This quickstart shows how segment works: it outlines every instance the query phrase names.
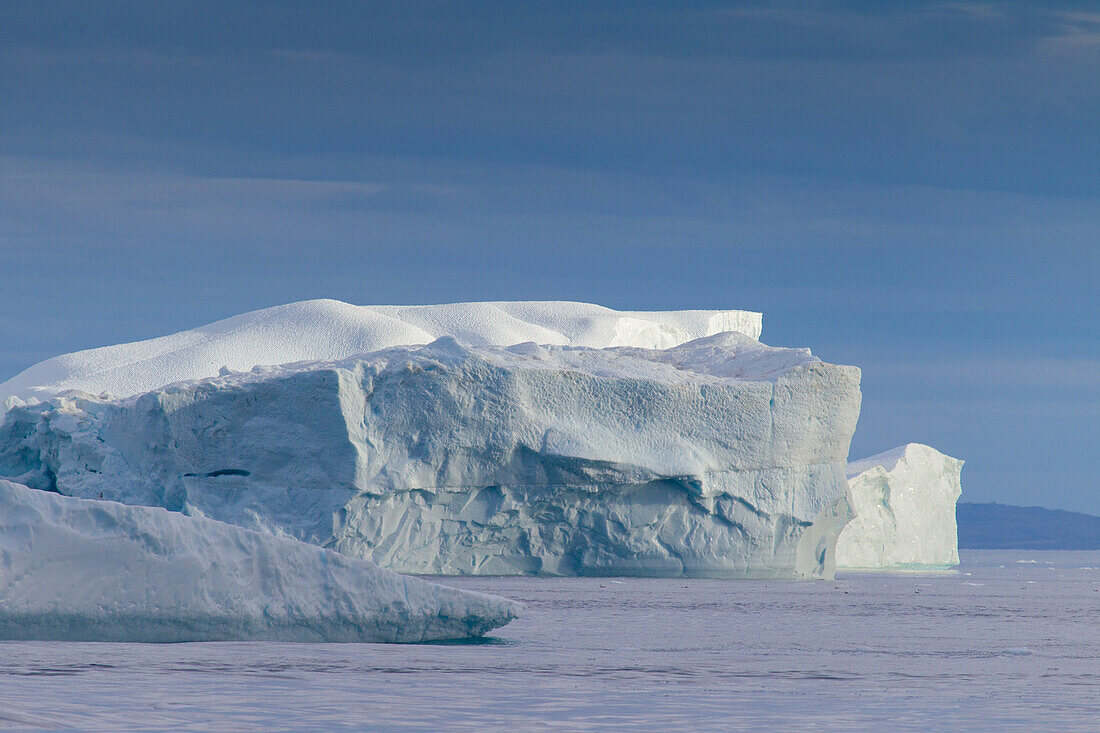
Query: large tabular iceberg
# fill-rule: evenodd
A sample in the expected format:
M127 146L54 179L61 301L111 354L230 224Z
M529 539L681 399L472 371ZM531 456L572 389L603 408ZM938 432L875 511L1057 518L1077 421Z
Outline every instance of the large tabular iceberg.
M257 365L276 365L302 361L337 360L398 345L425 344L447 335L472 345L510 345L524 342L595 347L622 346L665 348L724 331L736 331L758 339L761 331L761 313L734 310L646 311L617 311L593 304L564 302L488 302L417 306L357 306L334 300L311 300L246 313L191 330L159 338L65 354L36 364L0 385L0 415L6 408L5 402L46 399L70 389L125 398L179 381L215 376L222 367L242 371Z
M950 566L959 564L956 516L956 503L961 494L961 472L963 461L943 454L926 445L909 444L848 465L850 501L855 517L841 532L836 548L837 567L871 569L910 566Z
M515 618L523 607L506 599L444 587L382 569L369 562L291 540L155 508L125 506L114 502L69 498L0 480L0 639L127 641L273 640L296 641L415 642L478 636Z
M739 332L725 332L666 349L472 345L445 338L426 346L392 348L337 362L290 364L181 383L118 401L74 394L12 409L0 429L0 474L39 488L171 509L291 536L368 559L401 572L693 575L830 574L835 536L846 519L846 458L860 405L859 369L822 363L806 349L770 348Z

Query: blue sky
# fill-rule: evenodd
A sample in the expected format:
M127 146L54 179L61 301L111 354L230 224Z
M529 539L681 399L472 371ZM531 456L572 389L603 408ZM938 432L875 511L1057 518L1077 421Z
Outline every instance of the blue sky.
M765 343L809 346L824 359L863 367L864 410L852 450L857 457L918 440L965 459L964 498L1100 512L1100 3L483 3L0 3L0 380L56 353L161 335L255 308L319 296L361 303L412 303L491 299L577 299L623 308L746 308L765 312Z

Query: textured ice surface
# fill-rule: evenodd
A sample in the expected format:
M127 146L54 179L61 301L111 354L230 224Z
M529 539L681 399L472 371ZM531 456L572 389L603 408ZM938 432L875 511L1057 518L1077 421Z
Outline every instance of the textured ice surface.
M842 526L846 459L860 404L859 369L822 363L807 350L770 348L741 333L726 332L664 350L520 345L510 347L466 346L447 338L422 347L393 348L339 362L284 365L172 385L118 402L72 395L11 410L0 428L0 474L44 490L167 508L297 537L404 572L470 574L522 573L671 575L831 574L836 531Z
M114 502L71 498L0 480L0 639L43 639L103 641L172 641L237 640L414 642L478 636L517 617L520 605L502 598L447 588L379 568L372 563L299 542L154 508L125 506Z
M216 376L220 369L249 370L256 365L274 365L303 361L337 360L398 345L425 344L447 335L464 343L510 345L525 342L596 347L617 346L665 348L724 331L737 331L759 339L762 319L759 313L732 310L682 311L617 311L591 304L567 302L488 302L417 306L357 306L333 300L311 300L247 313L191 330L149 340L64 354L36 364L0 385L0 415L10 400L45 399L68 390L122 397L136 395L177 381Z
M872 457L848 464L850 501L856 517L841 531L836 548L837 567L860 568L878 568L898 566L947 566L959 564L955 509L961 490L960 478L963 461L945 455L926 445L909 444Z

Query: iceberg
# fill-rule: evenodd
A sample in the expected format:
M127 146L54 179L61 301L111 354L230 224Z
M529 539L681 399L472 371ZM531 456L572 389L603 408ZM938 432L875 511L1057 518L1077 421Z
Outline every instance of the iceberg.
M956 516L956 503L961 494L961 472L963 461L946 455L928 446L914 443L865 459L848 464L849 502L855 516L841 532L836 545L836 562L838 567L854 569L871 569L910 566L951 566L959 564Z
M578 329L576 313L549 310L539 316L574 341L594 340L604 347L526 343L504 346L445 337L426 345L392 347L343 359L267 366L179 382L121 399L69 392L36 404L14 405L0 426L0 475L42 490L164 508L321 545L401 572L438 574L668 575L829 577L837 535L847 518L845 463L860 407L859 369L820 362L808 349L773 348L729 327L727 315L655 317L649 322L690 336L691 328L724 331L665 348L608 345L622 319L598 322L599 338ZM512 304L512 312L533 321L540 304Z
M385 570L369 562L296 541L161 509L61 496L0 480L0 639L147 642L242 640L381 642L418 642L479 636L518 617L522 605L489 595L452 589Z
M164 337L66 354L43 361L0 384L0 415L12 404L43 400L70 390L124 397L143 393L174 382L214 376L224 370L248 371L257 365L275 365L304 361L340 360L394 346L426 344L447 335L473 345L510 345L524 342L595 347L622 346L666 348L724 331L736 331L758 339L761 331L761 313L734 310L644 311L617 311L593 304L565 302L489 302L412 306L358 306L334 300L310 300L251 312Z

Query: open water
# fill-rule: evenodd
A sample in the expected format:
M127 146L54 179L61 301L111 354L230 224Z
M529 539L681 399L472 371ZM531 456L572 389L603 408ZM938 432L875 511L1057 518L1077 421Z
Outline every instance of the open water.
M514 578L447 578L445 584L503 594L528 603L527 615L479 643L422 645L226 643L156 645L24 642L0 642L0 728L108 730L584 730L941 730L1100 731L1100 552L969 551L958 571L936 574L846 574L831 582Z

